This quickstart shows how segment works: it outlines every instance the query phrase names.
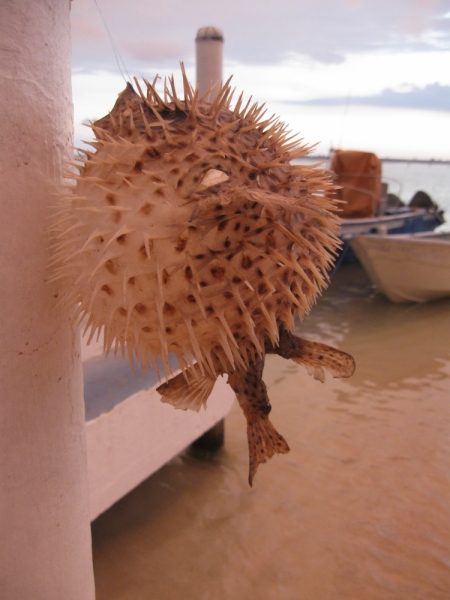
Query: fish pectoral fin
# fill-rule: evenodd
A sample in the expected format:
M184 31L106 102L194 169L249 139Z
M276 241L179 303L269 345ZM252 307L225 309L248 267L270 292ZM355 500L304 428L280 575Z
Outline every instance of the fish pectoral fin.
M293 360L299 364L305 366L307 371L309 375L313 376L313 378L323 383L325 382L325 372L323 367L314 367L308 364L304 364L304 363L294 358Z
M254 477L260 464L268 461L275 453L279 453L283 454L288 453L290 449L285 439L277 432L267 415L246 415L247 421L247 432L249 451L249 483L251 487Z
M298 355L288 357L298 364L305 366L309 374L319 381L324 382L325 378L325 374L324 369L326 369L332 374L334 378L347 378L354 374L355 366L355 362L353 357L349 354L322 343L308 341L300 338L296 338L301 342Z
M202 406L206 407L206 402L212 391L216 380L209 376L201 374L199 366L195 365L177 375L158 387L156 391L162 395L161 401L170 404L178 409L199 411Z

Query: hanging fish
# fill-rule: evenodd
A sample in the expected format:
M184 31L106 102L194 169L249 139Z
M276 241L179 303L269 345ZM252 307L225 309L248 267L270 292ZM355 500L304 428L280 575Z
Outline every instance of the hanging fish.
M69 174L74 183L64 190L53 228L57 235L53 261L55 279L62 279L62 301L76 308L76 317L87 321L90 338L103 332L106 353L121 351L144 367L163 365L166 382L157 389L163 400L178 408L198 410L205 405L218 376L226 374L246 418L250 457L249 480L250 486L259 465L276 454L290 451L287 443L268 419L271 408L262 375L266 353L274 353L303 365L318 379L323 381L325 368L335 377L349 377L355 370L352 356L323 344L305 341L293 335L295 315L302 319L328 282L327 274L340 241L331 177L320 167L291 164L291 160L308 154L311 148L298 142L275 117L264 119L264 107L248 102L244 107L242 94L231 109L232 91L229 80L223 85L212 103L205 103L188 83L183 67L184 100L177 96L173 76L167 82L162 99L152 84L145 80L145 94L136 79L136 92L129 83L109 114L91 125L96 138L92 151L80 150L85 158L76 164L78 174ZM174 377L169 364L169 353L176 355L181 372Z

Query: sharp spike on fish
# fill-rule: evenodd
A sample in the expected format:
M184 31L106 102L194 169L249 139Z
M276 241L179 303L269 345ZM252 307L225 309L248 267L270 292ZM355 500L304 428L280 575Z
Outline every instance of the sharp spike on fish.
M243 99L243 93L242 91L235 106L233 113L233 117L236 118L239 114L240 116L240 109Z
M239 96L234 107L230 109L234 92L228 79L216 92L210 103L192 87L181 62L182 94L178 96L173 76L163 79L163 98L156 91L158 75L152 83L144 79L145 88L134 78L137 92L129 83L108 115L90 125L95 137L88 150L79 149L78 162L67 163L68 180L62 181L49 228L52 268L51 278L61 289L58 302L86 322L91 340L102 332L105 352L118 352L144 367L153 366L159 378L162 370L168 381L161 389L165 400L182 409L204 407L217 377L226 374L246 417L250 459L249 480L251 485L259 465L278 453L288 452L289 446L268 419L270 405L261 373L266 353L276 353L303 365L321 381L326 369L339 376L351 374L353 360L344 353L293 337L295 317L304 318L329 279L327 273L339 244L338 206L331 176L321 165L290 164L295 159L310 153L313 147L291 132L275 115L267 119L265 106ZM173 378L168 356L173 350L183 373Z

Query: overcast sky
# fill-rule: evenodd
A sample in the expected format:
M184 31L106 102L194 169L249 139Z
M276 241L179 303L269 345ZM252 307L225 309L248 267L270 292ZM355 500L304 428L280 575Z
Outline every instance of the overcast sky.
M195 35L200 27L211 25L221 29L224 36L224 77L234 76L234 84L247 95L267 104L270 112L278 115L309 142L318 142L317 152L325 154L333 147L371 150L382 156L450 159L450 0L95 0L72 0L73 69L76 139L89 137L89 131L81 128L81 122L101 117L111 108L124 83L105 23L128 73L132 76L179 74L179 61L183 60L193 83L195 76Z

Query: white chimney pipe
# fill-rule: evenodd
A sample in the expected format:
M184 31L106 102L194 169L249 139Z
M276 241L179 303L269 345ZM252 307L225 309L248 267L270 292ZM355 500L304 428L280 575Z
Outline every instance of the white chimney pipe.
M0 360L0 511L1 517L0 556L0 597L10 600L91 600L95 597L91 547L82 376L78 336L65 310L57 306L58 285L47 283L49 254L48 225L49 207L55 203L51 181L61 180L63 158L67 157L72 139L70 8L70 0L0 0L0 37L2 47L0 73L0 129L2 140L0 147L0 337L1 341Z
M221 30L213 27L206 27L198 30L196 41L196 61L197 73L196 78L199 89L200 98L213 86L210 93L204 100L211 102L218 90L222 82L223 50L223 44L224 40Z

